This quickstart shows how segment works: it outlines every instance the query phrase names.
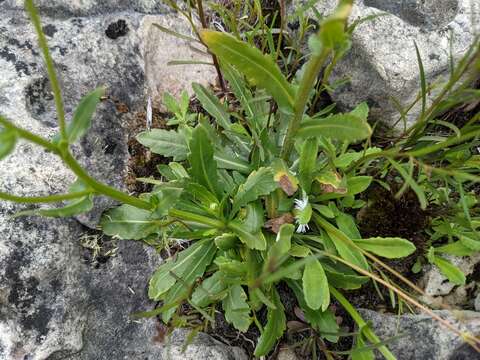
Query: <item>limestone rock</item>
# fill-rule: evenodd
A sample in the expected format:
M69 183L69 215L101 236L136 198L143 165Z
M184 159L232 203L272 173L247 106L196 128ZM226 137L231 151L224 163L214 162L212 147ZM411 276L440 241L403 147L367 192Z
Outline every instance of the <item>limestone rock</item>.
M394 0L390 1L372 0L359 0L355 2L350 20L352 22L370 16L385 14L369 20L358 25L352 37L352 47L344 59L337 65L330 79L332 83L348 80L344 85L339 86L333 94L333 98L343 109L351 109L361 102L366 101L371 107L371 120L379 120L399 130L404 128L392 99L396 99L405 109L411 104L420 92L420 82L419 69L414 45L415 41L419 48L428 84L440 84L449 74L450 37L452 36L452 55L456 61L463 55L472 43L475 31L479 31L480 3L476 0ZM336 0L318 2L317 8L321 14L329 14L338 2ZM421 107L418 103L407 115L407 123L412 124L420 113Z
M11 218L15 213L32 207L0 201L0 359L56 360L68 357L77 360L146 359L162 359L164 349L153 341L157 331L154 319L140 322L132 321L128 316L133 312L151 309L155 305L147 299L146 288L149 278L162 259L157 254L140 243L118 242L117 256L107 259L96 268L85 259L79 240L89 230L73 219ZM74 154L93 176L120 189L125 189L123 181L128 158L127 140L129 124L139 112L143 111L146 97L144 51L147 42L142 37L148 30L149 22L144 21L145 14L132 8L134 2L42 1L43 25L62 87L68 122L80 99L98 86L106 85L110 99L99 104L90 132L74 146ZM21 6L23 1L0 0L0 113L18 125L50 140L58 131L53 98L33 29ZM11 155L0 162L0 190L23 196L34 196L65 192L75 178L55 156L34 145L22 141ZM84 225L95 227L102 210L115 204L111 200L98 198L93 213L79 218ZM121 9L130 11L109 11L118 3ZM156 8L158 2L139 2ZM81 8L80 17L69 17ZM186 45L175 42L177 48ZM181 68L170 68L178 72Z
M371 321L373 330L381 339L386 340L397 335L401 335L396 339L389 341L387 345L398 360L470 360L480 359L480 355L472 348L464 343L462 339L450 330L446 329L427 315L408 314L400 316L383 314L368 310L361 310L361 314L366 321ZM472 311L463 311L451 312L443 310L434 312L462 331L475 335L480 334L480 314ZM384 358L377 352L376 359Z
M247 360L248 358L243 350L237 347L232 347L225 345L206 334L202 333L198 334L188 346L184 349L185 344L187 340L188 331L181 329L176 329L170 336L165 343L163 351L163 359L180 360L198 360L202 359L209 360Z

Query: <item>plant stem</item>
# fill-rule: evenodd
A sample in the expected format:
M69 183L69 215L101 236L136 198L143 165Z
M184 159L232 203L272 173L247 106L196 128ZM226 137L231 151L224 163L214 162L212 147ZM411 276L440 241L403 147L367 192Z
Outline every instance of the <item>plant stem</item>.
M222 74L220 68L216 55L212 54L211 53L213 63L216 70L217 74L222 91L225 92L226 90L225 82ZM200 21L202 25L202 28L207 29L208 27L203 7L203 1L201 0L197 0L197 4L198 14L200 18Z
M171 209L169 212L169 216L177 218L186 221L191 221L203 225L209 226L215 228L222 228L226 225L222 221L201 215L181 210L175 209Z
M43 32L41 22L36 8L32 0L25 0L25 6L30 16L38 37L38 41L39 45L42 50L43 55L51 85L54 96L60 131L62 139L66 140L67 136L66 137L65 114L63 100L59 84L53 63L45 36Z
M352 318L357 324L369 341L375 344L381 344L381 341L376 335L370 328L365 321L358 312L342 294L333 287L329 286L330 292L349 314ZM396 360L396 358L389 350L385 345L382 345L377 348L385 357L388 360Z
M102 183L91 177L74 158L69 151L66 151L61 154L62 159L69 168L82 180L90 187L100 193L126 204L132 205L132 206L143 209L150 210L152 209L152 204L138 198L131 196L108 185Z
M2 192L0 192L0 199L20 203L40 203L61 202L59 201L74 199L90 195L92 192L90 189L85 191L77 192L73 193L52 195L48 196L28 197L17 196Z
M299 128L303 117L304 111L308 101L310 93L314 85L318 75L322 67L329 55L331 50L330 48L324 48L319 55L313 55L308 64L302 78L298 92L296 96L294 107L294 114L292 119L289 123L286 135L284 141L281 155L284 160L288 160L291 151L293 147L295 135Z
M51 143L47 140L28 131L16 126L10 121L0 115L0 124L9 129L15 130L18 135L23 138L29 141L41 146L54 153L59 154L59 149L55 145Z

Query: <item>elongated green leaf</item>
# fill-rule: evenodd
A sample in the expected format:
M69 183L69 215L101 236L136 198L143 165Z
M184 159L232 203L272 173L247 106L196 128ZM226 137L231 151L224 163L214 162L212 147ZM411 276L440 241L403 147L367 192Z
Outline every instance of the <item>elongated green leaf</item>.
M178 268L172 267L169 271L169 275L174 277L176 279L176 283L168 290L164 297L164 303L167 304L178 303L187 298L191 288L195 281L203 275L207 267L211 264L216 253L217 249L213 241L209 240L200 244L200 250L193 258L192 256L185 262L186 268ZM162 319L166 324L170 319L171 315L175 312L176 307L173 307L162 314Z
M71 200L64 206L59 208L45 209L39 209L23 211L14 215L16 216L24 216L37 215L47 217L70 217L88 212L93 208L93 194L85 196ZM69 190L70 193L82 192L89 189L85 184L78 180L74 183L73 183Z
M286 329L286 318L283 305L275 288L273 288L271 293L272 301L275 306L275 308L268 307L267 322L258 341L254 354L257 357L265 356L272 350L278 339L280 339Z
M197 287L193 293L191 299L192 303L197 306L202 308L207 306L222 299L227 295L223 293L226 288L226 284L222 280L222 273L218 271L211 276L205 279L202 284Z
M274 179L273 171L269 168L261 168L251 173L243 184L239 188L234 198L233 203L232 213L236 213L239 209L248 203L256 200L261 196L270 194L278 186Z
M324 119L313 119L302 122L301 126L297 134L300 138L305 138L322 136L333 139L342 141L355 142L366 139L371 135L372 131L368 123L364 120L356 116L349 114L337 114Z
M17 140L17 135L15 131L10 129L0 129L0 160L4 159L7 156L14 150Z
M153 217L151 212L146 210L140 209L126 204L110 210L103 214L100 225L105 234L123 239L139 240L160 230L158 218Z
M214 157L215 161L217 162L218 168L224 169L235 170L241 173L246 174L251 174L252 169L249 163L237 157L236 158L225 153L224 152L216 151Z
M358 229L354 219L351 215L344 213L339 213L337 217L336 218L336 222L339 229L352 240L361 238L361 235Z
M323 312L327 309L330 303L330 296L327 277L321 264L316 258L315 260L306 264L305 267L302 280L303 284L303 289L306 303L311 309L316 310L321 309Z
M449 261L439 256L433 256L433 262L439 269L444 276L452 283L458 285L465 285L466 279L465 275L459 268L454 265Z
M310 192L311 184L313 180L316 169L316 164L318 153L318 143L317 138L308 138L304 143L301 150L300 154L299 169L299 178L301 187L308 193Z
M191 166L191 175L198 183L202 185L212 193L217 195L218 198L221 198L221 192L218 184L217 165L216 161L214 159L214 149L209 139L208 134L204 127L199 125L192 131L192 138L190 142L190 152L188 159Z
M223 64L222 68L224 77L227 79L235 96L242 106L242 107L246 113L248 119L252 119L255 117L255 113L251 103L253 97L241 76L234 68L227 64Z
M236 329L242 332L246 332L251 324L252 320L250 316L250 308L247 302L247 296L243 288L239 285L234 285L230 287L230 288L226 297L222 302L222 306L225 313L225 317L227 321L233 325Z
M247 245L247 247L251 249L262 250L266 250L266 241L265 237L261 231L255 233L251 233L246 225L236 220L233 220L228 225L229 229L236 234L243 243Z
M338 341L338 336L332 334L339 332L339 327L336 321L336 318L332 311L329 309L323 312L318 310L314 310L309 307L308 306L305 300L302 286L299 281L287 280L288 286L293 290L306 319L312 327L318 331L322 337L324 337L329 341L334 343ZM328 333L330 334L323 334Z
M172 157L176 161L182 161L187 158L188 148L185 137L181 134L172 130L171 131L160 129L152 129L152 130L140 133L137 137L137 140L143 145L149 148L154 153L168 157Z
M425 210L427 206L427 201L425 193L422 188L422 187L417 184L417 183L407 172L399 163L392 159L389 159L389 161L395 169L399 172L402 177L408 184L416 194L420 203L422 209Z
M404 257L409 255L413 253L416 249L415 245L406 239L390 237L373 237L375 238L361 239L354 239L353 241L360 247L365 250L373 253L380 256L391 259Z
M369 266L363 254L355 247L355 243L346 235L341 231L320 216L316 215L313 217L320 227L321 227L326 231L330 238L333 242L338 252L343 259L363 269L368 270Z
M219 100L212 91L197 83L193 83L192 87L198 99L204 108L209 114L213 116L219 125L225 130L229 130L231 126L230 117L225 106L221 104Z
M97 106L101 99L101 97L105 95L105 87L100 87L82 98L75 111L73 115L73 118L66 130L68 143L73 143L80 139L88 130L90 128L91 124L92 117L95 111Z
M425 73L423 64L420 52L416 42L414 41L415 48L416 52L417 60L419 68L420 81L421 85L421 91L422 105L421 112L422 116L424 115L426 107L427 93L427 87Z
M474 236L461 235L460 238L460 240L461 244L467 247L472 250L479 251L480 249L480 241L473 238Z
M158 300L174 285L178 278L183 278L187 273L204 255L210 248L213 243L212 241L204 241L192 244L192 245L178 254L175 260L171 259L168 260L164 263L156 270L149 283L148 295L151 300Z
M460 241L456 241L456 242L440 246L435 248L435 252L449 254L457 256L469 256L471 255L476 251L466 246Z
M262 54L259 50L244 42L238 40L229 34L225 33L208 30L201 30L200 35L203 42L208 46L209 50L225 62L234 66L247 77L251 83L267 90L281 108L289 110L293 108L295 94L292 87L285 78L280 70L270 56Z

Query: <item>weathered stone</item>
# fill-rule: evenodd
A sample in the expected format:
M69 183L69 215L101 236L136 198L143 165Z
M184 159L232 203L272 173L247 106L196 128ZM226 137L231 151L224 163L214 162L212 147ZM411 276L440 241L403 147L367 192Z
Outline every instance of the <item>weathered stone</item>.
M170 335L165 344L163 350L163 359L176 360L198 360L202 359L209 360L247 360L248 358L243 350L237 347L232 347L225 345L206 334L202 333L198 334L191 342L188 342L188 331L183 329L177 329ZM189 343L188 347L184 346Z
M467 283L461 286L457 286L448 281L448 280L439 270L435 265L427 267L424 275L421 280L421 284L427 296L423 298L424 301L435 306L443 305L456 306L465 306L468 301L468 294L467 289L471 288L473 284ZM456 266L467 276L473 273L476 265L480 260L480 254L467 257L457 257L449 255L445 255L446 259Z
M139 243L118 242L117 256L96 261L97 268L84 259L93 256L79 246L79 238L88 230L75 221L67 219L11 218L17 211L33 208L0 201L0 359L54 360L68 357L76 360L109 359L162 359L165 350L153 341L157 331L155 319L139 322L128 319L132 312L151 309L155 305L148 301L145 290L150 276L160 261L158 254ZM63 91L67 121L71 119L75 107L83 96L99 86L106 85L111 99L100 104L94 117L92 129L74 147L74 154L93 176L118 188L124 189L123 179L128 159L128 151L126 143L128 124L145 105L145 81L143 53L146 43L142 36L148 32L149 23L140 12L108 12L108 4L103 2L101 16L67 18L68 12L53 8L48 12L48 5L62 3L44 1L42 9L44 31L47 37ZM18 125L50 140L58 131L53 96L32 27L23 10L18 10L21 2L0 2L0 112ZM21 141L14 152L0 163L0 191L26 196L44 195L64 192L75 178L55 156L34 145ZM94 228L102 211L115 203L98 197L93 213L78 218L84 224ZM86 2L62 2L67 7L79 6ZM66 17L62 20L47 16L51 14ZM186 45L175 43L178 48Z
M104 14L109 14L124 11L136 12L148 14L166 13L168 9L164 2L153 0L73 0L69 1L59 0L35 0L36 5L42 14L51 16L57 18L61 18L75 16L82 16ZM0 2L0 6L8 10L19 10L23 9L24 0L5 0Z
M471 360L480 359L480 354L468 345L457 335L444 327L427 315L406 314L401 316L382 314L369 310L360 310L361 314L365 320L372 322L372 329L383 340L389 340L387 346L398 360ZM477 336L480 332L480 314L472 311L463 311L451 312L443 310L434 312L439 316L449 322L461 331ZM384 358L377 352L376 359ZM398 334L398 338L391 339Z
M282 348L284 349L280 349L279 354L278 352L277 360L298 360L298 358L294 351L288 348Z
M142 24L141 34L144 44L146 81L149 93L153 99L154 106L163 109L162 101L165 92L168 92L178 97L183 90L187 90L191 94L193 93L191 85L194 81L205 85L215 82L216 74L214 67L209 65L181 65L167 66L168 62L174 60L181 60L211 62L211 57L200 54L192 49L186 41L175 37L160 30L151 24L158 24L162 26L191 37L195 37L187 21L177 15L166 15L164 16L144 16ZM191 43L197 48L202 49L201 43Z
M471 19L480 19L480 3L475 0L394 0L390 1L374 0L357 0L354 4L350 22L369 16L387 14L369 20L358 25L352 37L352 47L346 56L336 67L330 79L333 83L349 79L346 83L338 87L332 95L334 100L345 109L351 109L361 102L366 101L371 107L370 120L379 120L398 129L403 129L403 124L392 99L396 99L405 109L414 102L420 91L420 77L414 42L418 44L428 84L439 84L446 79L449 74L450 38L452 38L452 54L455 62L463 55L472 43L475 31L478 31L478 24ZM317 8L321 14L328 14L334 9L337 1L329 0L316 3ZM412 124L421 112L421 104L417 103L406 116L407 123Z

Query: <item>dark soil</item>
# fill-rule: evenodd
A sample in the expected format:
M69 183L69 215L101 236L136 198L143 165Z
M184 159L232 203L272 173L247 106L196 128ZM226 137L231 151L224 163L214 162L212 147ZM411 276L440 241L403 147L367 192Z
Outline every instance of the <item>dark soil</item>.
M151 185L137 181L137 178L158 177L157 165L164 163L168 163L169 159L153 153L147 148L140 144L135 138L140 132L145 131L146 121L146 112L141 112L134 115L132 122L128 124L129 136L128 143L128 147L130 155L126 180L125 181L130 192L138 194L147 192L151 190ZM153 109L152 128L166 128L166 123L167 114L163 113L156 109Z

